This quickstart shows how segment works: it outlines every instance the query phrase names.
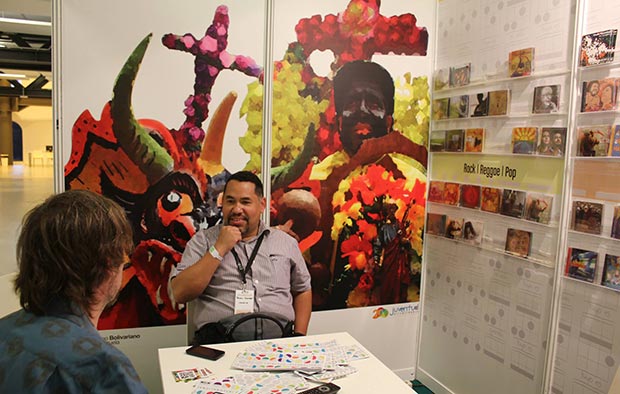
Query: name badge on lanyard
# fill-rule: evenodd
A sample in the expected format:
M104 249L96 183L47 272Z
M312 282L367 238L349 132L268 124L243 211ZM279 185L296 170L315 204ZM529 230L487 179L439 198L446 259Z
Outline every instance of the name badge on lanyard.
M234 249L231 250L236 262L238 271L239 271L243 285L243 290L236 290L235 295L235 301L234 314L247 313L254 313L254 291L246 289L246 276L250 269L255 259L265 234L264 231L258 238L255 246L249 258L245 268L244 268L238 255Z
M241 289L243 290L236 290L235 299L234 314L249 313L254 313L254 290Z

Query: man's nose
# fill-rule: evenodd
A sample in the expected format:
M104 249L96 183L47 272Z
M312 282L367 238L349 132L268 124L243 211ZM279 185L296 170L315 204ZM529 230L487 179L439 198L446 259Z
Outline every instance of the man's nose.
M366 104L366 100L364 99L362 99L360 103L359 110L364 113L369 114L371 113L369 108L368 108Z

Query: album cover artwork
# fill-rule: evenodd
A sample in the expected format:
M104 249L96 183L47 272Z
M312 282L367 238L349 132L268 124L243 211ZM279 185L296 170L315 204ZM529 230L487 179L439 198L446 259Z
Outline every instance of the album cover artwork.
M430 151L433 152L441 152L445 150L446 135L446 131L444 130L439 130L437 131L433 131L431 132L430 141Z
M526 199L526 192L508 189L504 189L502 194L500 214L504 215L519 218L523 218Z
M469 85L470 81L471 64L469 63L461 66L451 67L450 70L450 87L457 87Z
M433 77L434 84L434 88L437 92L438 91L445 89L449 87L449 75L450 73L449 68L443 68L435 71L434 78Z
M445 229L446 215L434 213L428 213L427 220L427 225L426 229L427 233L440 236L444 236Z
M431 181L430 183L429 190L428 201L439 203L443 203L444 202L443 197L445 185L445 182L441 181Z
M556 113L559 111L560 101L559 103L561 85L548 85L535 87L534 92L532 112L535 114Z
M512 129L512 152L516 154L531 154L535 152L537 141L537 127L517 127Z
M464 136L464 131L461 129L454 129L446 131L446 136L445 151L452 152L463 152Z
M498 213L500 209L500 205L502 193L502 189L490 187L481 187L481 205L480 210L493 213Z
M463 222L463 218L447 217L446 221L445 236L447 238L454 239L458 239L462 238Z
M488 102L489 100L488 109L488 116L499 116L508 114L509 98L509 90L499 90L497 91L492 91L488 93Z
M433 100L432 105L433 116L433 120L440 120L448 118L449 108L449 98L444 98L438 99Z
M576 231L599 235L601 234L602 226L603 205L604 204L584 201L574 201L572 208L572 229Z
M620 257L608 254L606 254L605 259L604 265L604 269L602 281L602 285L616 290L620 290Z
M591 251L575 248L569 248L568 257L565 273L568 276L577 279L589 282L593 282L598 258L598 253Z
M481 194L481 187L477 185L462 184L460 188L460 206L462 207L476 209L480 208Z
M528 220L544 224L549 224L552 208L553 197L554 196L536 193L528 193L526 199L525 213L524 218Z
M469 111L470 117L481 117L488 116L489 102L488 96L488 92L483 92L479 93L470 95L469 101L470 109Z
M599 125L593 126L580 127L578 130L578 145L577 156L584 156L588 157L601 156L607 156L609 145L611 130L611 126L607 125Z
M584 81L582 87L582 91L581 112L587 112L610 111L615 110L616 106L616 78L607 78L598 80Z
M510 52L509 57L509 73L510 77L519 77L531 75L533 68L533 64L535 48L527 48Z
M614 207L612 222L611 231L610 237L617 239L620 239L620 206L619 206Z
M582 37L580 52L580 66L586 67L588 66L613 62L617 33L617 28L588 34Z
M482 152L483 148L484 138L484 128L472 128L465 130L465 134L464 141L465 141L464 150L466 152Z
M469 243L476 245L480 245L482 242L484 223L480 221L469 220L465 220L463 226L463 233L462 235L464 240Z
M521 257L526 257L530 255L531 249L532 233L528 231L521 230L512 228L508 228L507 233L505 247L505 251L509 253L517 255Z
M610 140L609 152L609 156L618 157L620 156L620 125L615 125Z
M467 118L469 110L469 95L463 95L459 96L449 97L449 118Z
M459 201L459 197L460 185L457 183L445 182L444 186L443 201L445 204L452 205L458 205Z
M540 155L556 156L560 157L564 155L565 149L567 128L563 127L543 127L540 132L536 153Z

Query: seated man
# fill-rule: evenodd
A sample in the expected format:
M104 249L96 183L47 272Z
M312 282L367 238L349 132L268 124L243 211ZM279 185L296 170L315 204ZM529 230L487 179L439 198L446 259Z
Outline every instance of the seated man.
M124 354L103 340L96 329L97 322L104 308L116 299L121 285L123 268L133 247L131 227L122 208L107 198L88 191L69 191L51 197L28 213L23 222L17 245L17 259L19 271L15 281L15 288L23 309L0 319L0 393L96 393L103 392L126 393L146 393L145 389L131 363Z
M311 299L310 275L295 239L278 229L267 229L259 218L266 206L261 180L252 172L242 171L232 175L225 185L222 204L223 224L197 232L187 244L181 261L172 273L171 285L174 298L178 303L185 303L198 298L193 318L198 328L194 343L216 343L225 341L217 327L217 321L242 313L265 312L281 315L285 320L294 322L294 332L301 334L306 334L311 312Z

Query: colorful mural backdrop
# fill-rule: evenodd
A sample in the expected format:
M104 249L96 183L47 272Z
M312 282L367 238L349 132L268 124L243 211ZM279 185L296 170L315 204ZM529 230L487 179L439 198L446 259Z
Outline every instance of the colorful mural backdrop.
M291 220L313 277L314 309L318 310L418 300L424 216L429 100L427 77L394 74L389 78L395 90L372 84L372 75L363 72L352 79L367 80L372 88L366 90L383 96L372 106L367 96L343 97L344 109L335 110L333 79L342 66L357 60L372 60L374 53L398 56L426 56L429 34L417 24L413 13L384 17L378 0L353 0L339 14L317 15L299 20L295 28L297 39L275 65L273 95L272 221L276 224ZM230 172L221 164L224 135L236 94L231 93L218 103L211 103L211 90L222 70L231 70L255 78L244 98L241 113L247 121L247 132L239 142L250 158L246 167L261 172L262 69L251 57L228 52L228 28L231 21L226 5L218 6L204 35L197 37L190 33L171 33L154 38L148 33L128 57L111 89L113 98L103 105L98 119L85 109L73 123L71 156L65 166L66 189L90 189L111 197L124 207L133 225L136 248L126 269L120 298L100 319L99 329L139 327L185 323L185 306L176 304L169 296L168 284L171 267L179 261L186 243L199 229L211 226L221 220L217 198ZM194 57L194 88L183 104L184 120L180 126L166 125L154 118L135 119L131 100L134 83L140 78L139 69L146 52L154 44ZM314 51L329 49L333 52L332 74L324 78L315 74L308 59ZM348 82L340 95L357 87Z
M429 122L429 85L426 77L415 77L410 74L389 76L380 66L373 67L358 61L372 61L374 55L388 55L401 58L404 63L410 56L426 56L429 38L426 28L417 25L415 14L382 15L380 1L352 0L340 13L312 16L299 20L295 26L297 40L289 43L286 51L275 63L273 94L272 164L272 224L282 224L293 218L293 229L301 239L300 246L304 252L313 278L313 308L317 310L418 301L421 272L427 154L426 146ZM251 156L247 168L259 171L262 151L260 145L261 126L253 112L262 110L262 90L250 88L242 109L247 114L248 130L240 143ZM333 55L327 76L320 76L313 68L311 57L321 51ZM336 82L340 76L340 89Z

